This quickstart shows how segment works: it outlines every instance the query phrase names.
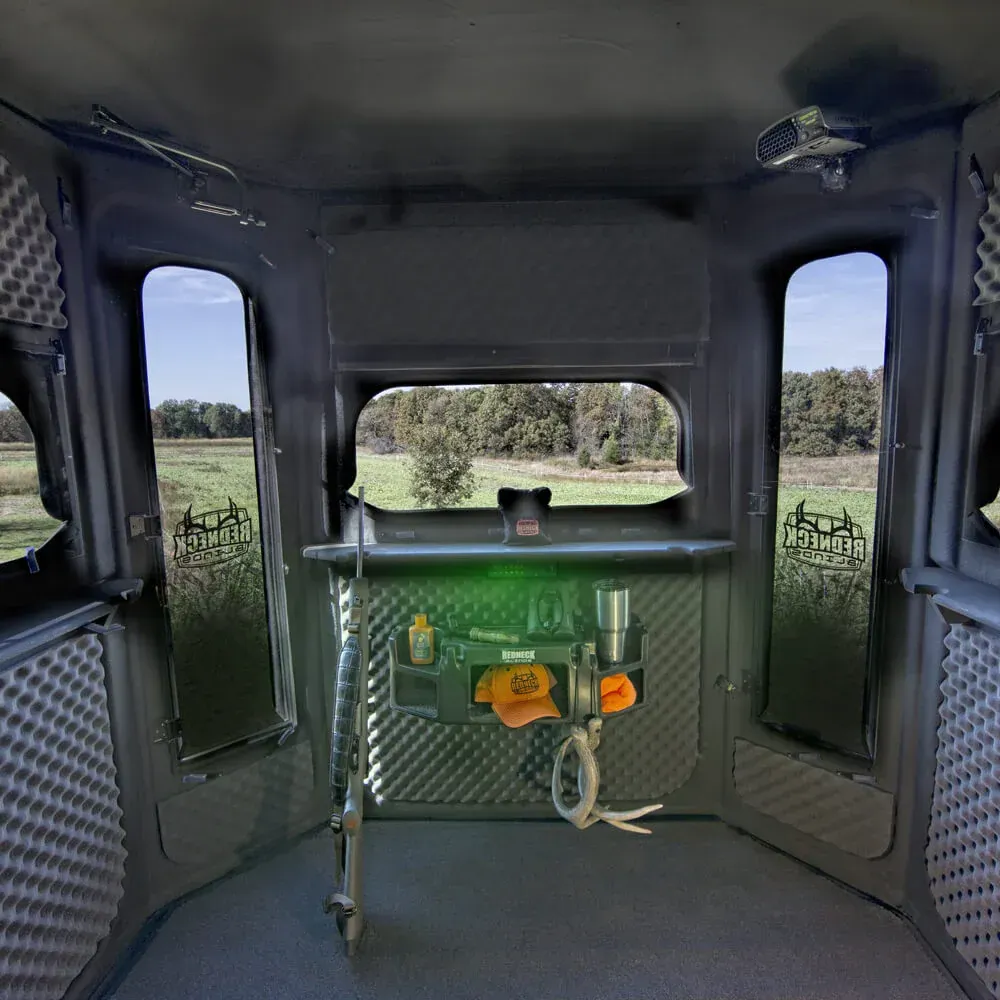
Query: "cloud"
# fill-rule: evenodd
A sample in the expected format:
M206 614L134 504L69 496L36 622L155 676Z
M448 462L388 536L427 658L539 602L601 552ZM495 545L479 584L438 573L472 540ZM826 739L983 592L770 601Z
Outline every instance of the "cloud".
M786 305L783 368L787 370L811 371L829 367L848 368L857 366L873 368L883 364L886 333L886 311L887 275L884 263L872 254L857 253L812 262L799 269L789 282Z
M229 278L211 271L191 268L170 266L157 268L148 275L143 286L143 301L145 305L156 304L179 304L205 306L222 305L242 302L243 297L237 285Z

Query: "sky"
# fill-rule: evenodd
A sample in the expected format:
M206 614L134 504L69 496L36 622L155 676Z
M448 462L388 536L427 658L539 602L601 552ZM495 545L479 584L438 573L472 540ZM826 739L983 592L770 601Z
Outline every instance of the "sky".
M166 266L150 273L142 291L150 398L153 407L168 398L234 403L244 409L250 407L243 302L239 288L229 279L213 272ZM883 261L869 254L852 254L810 262L795 273L788 286L783 366L785 371L812 371L824 368L878 367L884 362L887 273Z

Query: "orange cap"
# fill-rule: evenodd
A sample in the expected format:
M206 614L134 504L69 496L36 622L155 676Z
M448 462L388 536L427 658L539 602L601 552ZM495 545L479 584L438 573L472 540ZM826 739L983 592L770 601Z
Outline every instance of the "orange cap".
M605 713L612 713L621 711L635 704L637 697L635 686L626 674L620 673L602 677L600 686L601 696L601 710Z
M550 670L542 664L511 664L490 666L478 681L474 699L478 703L491 703L494 711L506 727L518 728L541 718L557 718L561 715L549 692L558 683Z

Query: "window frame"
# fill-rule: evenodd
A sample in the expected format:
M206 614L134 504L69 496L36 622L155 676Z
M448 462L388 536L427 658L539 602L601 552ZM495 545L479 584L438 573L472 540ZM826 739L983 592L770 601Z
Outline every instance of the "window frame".
M42 571L32 574L24 557L0 561L0 607L18 607L44 600L70 596L84 587L88 578L83 562L84 549L66 390L66 359L60 332L43 328L30 328L0 320L0 390L27 423L32 436L40 499L45 510L59 525L35 550L42 559Z
M983 336L982 353L971 353L971 389L967 406L965 435L967 452L961 493L962 504L957 521L958 551L957 568L960 573L980 582L1000 587L1000 526L995 525L983 514L975 499L983 472L980 465L980 456L988 440L1000 437L1000 343L995 335ZM991 328L997 324L996 306L984 308L977 317L977 323L982 320ZM997 484L1000 489L1000 462L998 462ZM999 493L992 503L1000 499Z
M151 265L137 275L139 342L142 366L149 501L151 509L160 512L156 452L152 430L144 298L146 281L153 273L166 267L201 272L227 279L239 293L242 301L258 516L267 619L272 698L277 722L256 731L192 753L185 752L183 737L175 743L177 761L183 767L275 739L280 746L297 730L299 721L292 659L278 496L276 454L272 410L258 318L254 301L240 278L223 268L173 259ZM166 557L163 545L156 545L153 557L163 589L161 605L165 635L168 678L172 712L184 727L174 662L172 628L166 578Z
M683 489L661 500L632 504L581 504L553 506L552 510L568 522L579 516L628 511L642 521L668 510L688 505L697 489L694 479L690 422L691 404L673 384L648 378L589 373L586 377L567 377L565 373L546 372L544 377L529 379L503 376L491 371L466 376L447 379L396 381L369 388L354 408L345 447L354 475L353 481L342 488L338 499L341 505L356 502L356 494L351 493L359 484L357 480L357 429L359 420L366 406L377 397L389 392L411 388L446 388L464 385L542 385L567 383L610 384L627 382L645 387L663 398L673 411L676 425L676 470L685 485ZM472 528L477 522L495 528L496 506L399 509L382 507L366 496L366 509L387 528L381 533L391 537L394 528L407 524L430 529L446 520L452 524L461 519Z

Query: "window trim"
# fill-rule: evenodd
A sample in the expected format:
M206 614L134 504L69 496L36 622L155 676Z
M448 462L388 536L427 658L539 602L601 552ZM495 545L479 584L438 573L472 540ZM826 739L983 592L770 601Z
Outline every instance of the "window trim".
M0 369L4 373L0 389L28 425L31 434L40 500L46 512L58 525L44 541L35 547L36 553L54 561L44 573L32 574L24 557L0 561L0 586L6 593L15 581L32 585L32 595L17 602L56 598L79 590L86 584L86 574L81 572L79 558L83 553L79 504L65 384L65 362L61 339L52 337L51 331L40 332L3 322L0 331L7 335L0 347ZM45 594L33 592L35 585L44 590Z

